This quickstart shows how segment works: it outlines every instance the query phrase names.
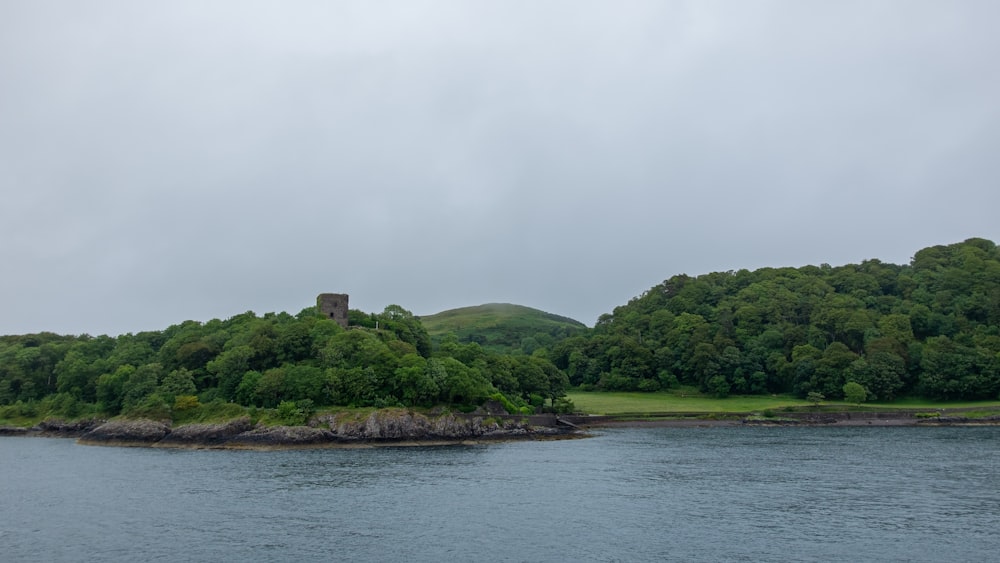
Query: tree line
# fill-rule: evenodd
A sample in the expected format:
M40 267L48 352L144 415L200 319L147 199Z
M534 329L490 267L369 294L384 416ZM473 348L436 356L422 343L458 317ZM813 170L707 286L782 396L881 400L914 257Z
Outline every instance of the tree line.
M433 343L419 318L396 304L377 314L351 310L347 331L311 307L298 313L239 314L227 320L187 321L162 330L116 336L69 336L46 333L0 337L0 410L0 418L44 412L74 417L83 413L154 415L208 403L273 408L288 402L311 406L475 406L493 397L512 412L531 412L541 408L572 408L563 398L568 387L599 391L655 391L685 384L714 395L791 393L803 397L844 398L847 383L863 387L866 400L892 400L905 394L936 399L996 399L1000 393L1000 250L992 241L976 238L956 244L923 248L904 266L874 260L834 267L828 265L719 272L699 276L675 275L600 318L594 328L537 338L505 353L486 349L473 339L461 343L453 333Z
M791 393L805 398L811 393L838 400L844 396L844 385L852 381L864 387L868 399L892 400L904 394L937 399L996 399L1000 390L1000 249L991 241L976 237L957 244L929 247L917 252L908 265L892 265L875 259L837 267L828 265L719 272L693 277L677 274L600 318L589 334L559 341L547 355L567 375L571 384L585 389L653 391L682 384L695 386L713 395Z
M66 336L48 333L0 337L0 406L8 416L33 416L40 413L67 416L94 414L168 417L172 411L213 403L234 403L248 407L274 408L291 402L308 409L330 405L386 407L448 405L469 409L493 397L514 412L533 412L547 404L557 406L568 385L567 377L542 355L512 356L490 353L475 344L461 344L449 338L432 349L431 341L417 317L399 305L390 305L379 315L349 310L349 330L322 316L314 306L295 314L271 313L259 316L251 311L226 320L186 321L163 330L116 336Z

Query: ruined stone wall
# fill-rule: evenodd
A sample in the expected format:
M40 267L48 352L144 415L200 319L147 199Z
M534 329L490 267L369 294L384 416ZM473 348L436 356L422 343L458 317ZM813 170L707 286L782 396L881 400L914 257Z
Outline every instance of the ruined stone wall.
M320 312L326 317L335 321L346 329L348 325L348 294L322 293L317 298L317 306Z

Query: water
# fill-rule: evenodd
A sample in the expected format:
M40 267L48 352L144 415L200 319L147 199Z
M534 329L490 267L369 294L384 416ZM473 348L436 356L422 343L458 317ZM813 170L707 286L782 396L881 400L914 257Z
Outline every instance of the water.
M609 429L590 439L461 446L256 452L87 447L62 439L0 438L0 560L8 561L730 561L996 561L1000 537L1000 428L741 428Z

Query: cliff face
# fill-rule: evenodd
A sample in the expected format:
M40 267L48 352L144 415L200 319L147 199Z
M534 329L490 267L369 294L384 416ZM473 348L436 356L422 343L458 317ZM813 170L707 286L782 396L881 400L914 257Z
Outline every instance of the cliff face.
M465 440L522 438L566 434L564 429L531 425L525 420L459 416L448 414L430 417L401 409L378 410L361 419L350 414L324 415L313 419L308 426L255 426L246 417L220 424L193 424L174 427L162 422L147 420L119 420L107 422L91 429L78 439L82 444L172 447L244 448L265 447L284 447L415 442L456 442Z

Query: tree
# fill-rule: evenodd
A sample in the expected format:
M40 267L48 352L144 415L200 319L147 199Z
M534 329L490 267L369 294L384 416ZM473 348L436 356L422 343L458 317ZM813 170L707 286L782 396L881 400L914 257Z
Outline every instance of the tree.
M161 364L156 363L142 365L129 375L122 388L122 408L126 411L140 405L147 397L155 392L157 388L159 380L162 376L163 368Z
M821 402L825 400L825 396L821 393L813 391L807 394L807 400L812 403L814 407L818 407Z
M191 395L195 395L196 391L193 375L188 369L182 367L178 369L174 370L165 377L157 390L161 394L170 400L178 396Z
M868 393L864 386L854 381L850 381L843 385L844 396L846 401L856 404L860 404L866 400Z
M236 391L246 372L250 371L255 352L253 348L248 345L240 345L226 350L220 354L213 360L208 362L206 370L213 375L221 397L226 400L233 400Z

